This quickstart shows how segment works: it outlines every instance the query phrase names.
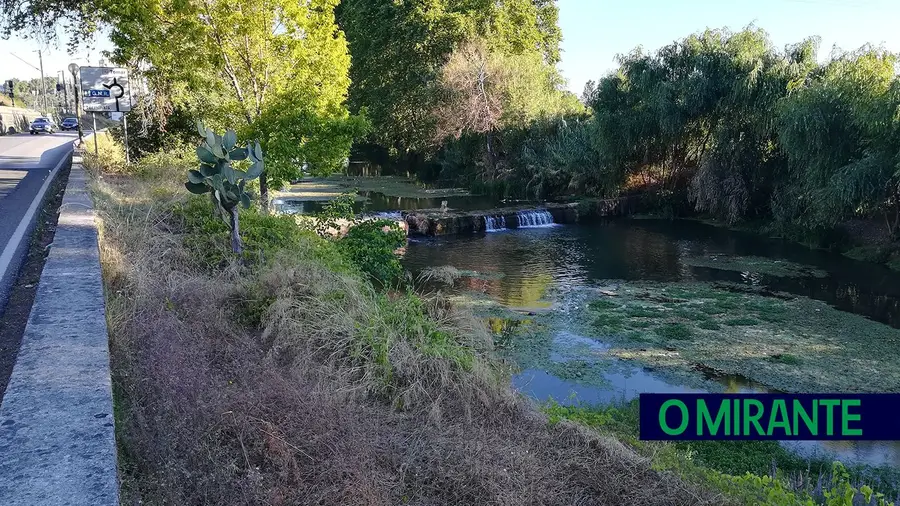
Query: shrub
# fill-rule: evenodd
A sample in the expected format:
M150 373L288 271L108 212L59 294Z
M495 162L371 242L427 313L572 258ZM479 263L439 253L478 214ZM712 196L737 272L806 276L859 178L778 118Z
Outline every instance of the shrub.
M396 222L388 220L370 220L360 222L349 229L347 235L337 242L338 248L352 264L356 266L376 284L384 287L397 282L403 274L403 268L395 251L404 245L406 237L404 233Z
M192 254L193 260L206 270L215 270L229 263L234 257L221 238L229 232L229 227L220 219L216 218L210 199L193 196L185 201L176 203L171 213L175 219L170 225L182 234L184 244ZM240 211L243 243L244 247L240 258L245 262L251 264L266 263L278 250L295 248L300 241L311 239L312 234L299 228L289 216L277 215L263 215L253 209Z
M340 235L341 228L340 221L345 220L351 224L355 221L356 216L353 207L357 191L354 190L349 192L345 192L337 196L325 204L323 210L316 215L317 219L314 226L315 231L321 236L326 237L334 235ZM330 234L332 230L337 231L337 234Z
M112 136L105 132L100 132L95 134L91 138L87 138L83 146L84 150L83 158L85 167L90 171L97 173L98 172L109 174L117 174L129 171L125 161L125 154L123 146L116 141ZM95 155L94 144L94 139L96 139L97 145L97 152L100 155Z

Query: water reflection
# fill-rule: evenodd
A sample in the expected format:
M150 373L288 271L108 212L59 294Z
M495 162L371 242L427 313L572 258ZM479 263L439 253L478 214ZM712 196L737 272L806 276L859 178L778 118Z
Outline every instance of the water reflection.
M518 304L502 295L529 292L523 299L532 299L536 284L546 287L548 275L558 284L580 284L609 279L671 281L721 281L759 285L774 291L782 291L823 301L841 310L855 313L900 328L900 274L883 266L856 261L837 254L814 250L782 241L770 240L689 221L643 220L619 220L604 224L509 231L480 237L442 238L416 242L405 260L408 268L415 271L427 266L448 265L488 272L499 272L505 275L494 288L504 304ZM783 277L757 272L744 272L686 265L684 258L711 255L731 255L779 258L825 271L825 277L806 276Z

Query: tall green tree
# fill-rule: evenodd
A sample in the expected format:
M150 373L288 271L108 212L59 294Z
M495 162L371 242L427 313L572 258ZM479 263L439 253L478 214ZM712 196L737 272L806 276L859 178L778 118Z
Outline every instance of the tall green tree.
M784 219L797 220L808 226L831 226L846 218L881 216L890 235L896 236L900 227L900 80L896 75L897 56L877 48L865 47L853 52L840 55L815 74L812 81L780 104L778 119L779 139L790 160L792 186L781 190L792 198L785 198L791 208L784 210Z
M561 36L557 23L557 8L554 0L343 0L338 12L339 23L347 36L352 56L350 99L351 110L358 111L365 109L373 125L372 143L379 145L395 158L412 158L429 151L434 137L434 119L429 112L436 106L436 84L442 68L454 50L464 42L479 38L485 41L490 50L506 54L518 54L537 51L543 56L544 63L553 66L559 59L559 44Z
M334 170L348 153L351 139L364 131L365 123L349 116L345 107L350 59L345 40L334 19L335 0L312 0L305 2L286 0L154 0L138 3L131 9L111 16L117 60L148 67L147 76L175 102L215 126L237 125L240 136L258 138L268 156L266 172L259 178L263 204L267 204L269 183L298 177L304 164L323 172Z
M435 140L441 143L449 138L458 139L467 133L484 137L486 178L494 178L496 157L494 138L500 129L525 127L538 118L580 113L584 108L573 94L561 90L563 83L553 67L543 64L540 53L536 50L517 54L505 54L497 50L491 50L485 41L480 39L462 45L453 52L441 71L436 85L437 101L432 113L435 126Z
M113 61L139 72L150 85L152 102L170 102L172 107L153 107L163 115L176 108L200 118L214 128L234 127L242 138L258 138L268 156L265 174L259 178L263 204L268 204L268 185L299 176L304 165L315 171L326 172L337 168L349 152L351 140L365 132L366 121L349 115L345 104L348 86L350 58L345 38L335 22L334 11L339 0L164 0L79 0L71 3L52 0L4 0L4 29L8 32L29 27L46 28L53 25L47 13L72 22L100 23L109 27L115 47Z

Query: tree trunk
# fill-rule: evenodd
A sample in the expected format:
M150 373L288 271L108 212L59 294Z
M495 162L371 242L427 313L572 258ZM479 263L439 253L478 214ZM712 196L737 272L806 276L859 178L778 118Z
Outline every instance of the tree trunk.
M487 156L488 168L490 172L492 181L495 177L494 168L495 170L494 156L492 142L492 132L486 132L486 140Z
M242 241L240 237L238 211L238 206L233 206L229 212L230 216L231 234L231 244L233 252L234 253L239 256L242 254Z
M268 214L269 210L269 195L267 177L264 171L259 177L260 197L260 204L261 210L263 214Z

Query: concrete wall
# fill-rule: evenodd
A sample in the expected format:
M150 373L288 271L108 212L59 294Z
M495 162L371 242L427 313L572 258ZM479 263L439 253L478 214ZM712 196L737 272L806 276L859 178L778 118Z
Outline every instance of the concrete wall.
M54 241L42 272L37 292L8 387L0 405L0 506L82 505L118 506L117 459L105 307L95 215L79 153L76 152L62 203Z
M0 135L4 135L9 133L24 132L28 131L30 123L37 117L41 116L40 112L33 110L15 107L0 106Z

